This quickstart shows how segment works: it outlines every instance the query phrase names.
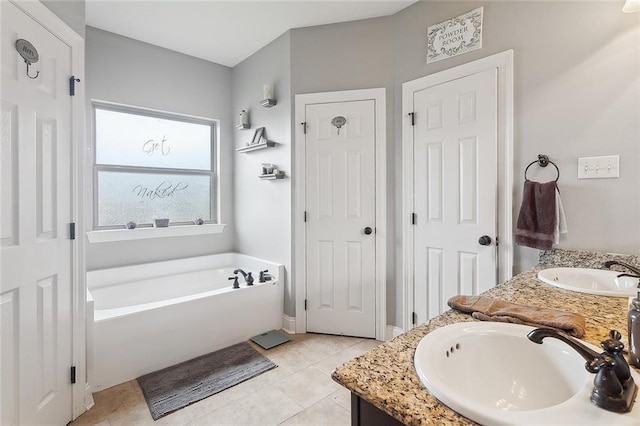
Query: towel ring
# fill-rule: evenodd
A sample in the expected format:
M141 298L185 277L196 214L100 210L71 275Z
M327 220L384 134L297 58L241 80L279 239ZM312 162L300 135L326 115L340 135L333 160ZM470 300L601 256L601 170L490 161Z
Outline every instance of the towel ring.
M556 176L555 182L557 182L559 178L560 174L558 166L552 161L551 161L547 155L539 154L538 156L538 160L532 162L527 166L525 170L524 175L525 180L527 180L527 172L528 170L532 165L537 163L540 167L545 167L549 165L547 164L551 164L556 168L557 174L557 178Z

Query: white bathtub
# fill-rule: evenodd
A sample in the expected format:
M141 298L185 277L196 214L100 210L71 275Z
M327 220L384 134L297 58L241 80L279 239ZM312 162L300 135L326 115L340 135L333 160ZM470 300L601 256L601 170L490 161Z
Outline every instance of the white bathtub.
M89 320L89 380L95 392L135 378L139 376L243 341L253 336L282 326L284 266L245 255L230 253L87 272ZM240 289L233 289L229 279L237 267L254 274L255 285L248 287L240 275ZM258 271L268 269L273 279L264 283L258 283Z

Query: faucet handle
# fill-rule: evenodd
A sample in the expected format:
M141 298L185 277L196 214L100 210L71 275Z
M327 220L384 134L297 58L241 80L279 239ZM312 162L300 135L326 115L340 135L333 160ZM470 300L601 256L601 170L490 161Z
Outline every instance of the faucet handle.
M612 339L620 341L622 338L622 337L621 333L616 330L612 330L614 329L610 330L609 335L610 339Z
M597 373L602 370L606 368L612 368L615 366L615 362L612 357L607 354L601 354L601 355L586 363L585 368L591 373Z
M619 331L611 329L609 333L610 338L601 342L601 347L606 351L601 355L606 355L611 356L615 364L614 369L616 375L621 384L624 385L631 379L631 375L630 368L626 360L622 354L625 345L621 341L622 336Z
M614 355L621 353L624 348L624 344L619 340L622 338L621 334L616 330L610 330L609 335L609 339L605 340L601 342L601 347L605 350L607 354Z
M233 280L233 289L238 289L240 288L238 280L238 276L236 275L232 277L228 277L228 280Z

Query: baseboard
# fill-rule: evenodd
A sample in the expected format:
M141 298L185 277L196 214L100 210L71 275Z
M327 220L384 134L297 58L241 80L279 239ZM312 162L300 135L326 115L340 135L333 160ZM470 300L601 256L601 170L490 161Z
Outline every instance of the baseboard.
M282 330L289 334L296 334L296 318L283 314L283 321ZM405 332L402 328L390 325L387 325L385 335L385 340L389 340L398 336Z
M389 340L398 336L404 333L405 332L402 328L390 325L387 325L386 329L386 333L385 340Z
M296 334L296 325L296 318L284 314L283 317L282 330L289 334Z

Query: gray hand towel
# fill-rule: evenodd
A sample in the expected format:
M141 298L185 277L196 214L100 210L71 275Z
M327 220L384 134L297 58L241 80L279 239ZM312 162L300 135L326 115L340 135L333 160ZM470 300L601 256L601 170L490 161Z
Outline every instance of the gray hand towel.
M515 240L517 245L525 246L542 250L550 250L553 244L556 221L556 181L541 183L525 180L523 191L523 199L517 222Z

